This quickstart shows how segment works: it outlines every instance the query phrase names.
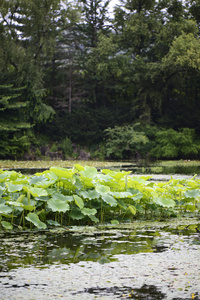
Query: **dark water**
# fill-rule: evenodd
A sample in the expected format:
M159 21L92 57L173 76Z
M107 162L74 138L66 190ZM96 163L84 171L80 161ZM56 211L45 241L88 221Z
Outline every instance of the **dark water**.
M5 300L10 299L58 299L62 296L63 299L136 299L147 299L151 300L156 299L199 299L200 292L196 286L190 291L194 292L189 298L187 286L180 298L178 289L174 297L167 295L167 290L161 290L161 286L157 285L157 280L162 272L166 271L170 274L173 285L173 276L175 279L179 275L184 277L184 270L178 270L180 264L183 268L183 263L177 261L177 266L173 263L169 264L170 258L170 251L182 251L187 254L191 250L199 256L195 258L198 262L200 257L200 222L192 224L181 224L176 226L164 225L160 227L156 225L148 226L141 226L141 228L134 228L134 224L113 227L109 226L105 227L73 227L68 230L60 229L54 231L10 233L0 233L0 288L3 293L1 299ZM74 289L62 289L58 291L57 286L53 288L53 294L49 291L50 287L48 281L50 276L60 277L58 281L61 285L67 271L72 275L79 279L76 284L72 278L72 286L77 287ZM151 278L149 269L147 269L157 262L155 278L157 278L154 284L146 283L142 278ZM95 276L101 276L98 274L103 274L105 268L111 273L111 277L103 285L98 281L94 281ZM93 282L88 287L88 283L79 288L80 282L88 272L92 272ZM135 277L136 270L143 280L139 280L140 286L136 286L131 282L136 282L137 277ZM131 268L133 275L126 271L129 265L128 260L134 265ZM164 252L166 255L166 264L163 264L164 270L159 272L158 267L164 262L165 258ZM113 278L117 278L118 284L114 284L109 286L108 282L112 282ZM161 262L153 261L151 257L157 258L151 255L158 255ZM31 291L36 296L27 298L27 290ZM142 254L147 261L144 266L141 265L143 261ZM161 280L168 285L166 278ZM136 260L134 264L132 260L134 256ZM86 267L86 273L81 274ZM54 273L58 269L59 274ZM48 269L50 274L45 273ZM197 266L196 261L193 265ZM139 270L142 266L143 270ZM28 282L25 278L29 278ZM184 282L182 278L180 282Z
M92 228L93 230L87 232L87 228L79 230L77 226L73 232L73 228L65 231L59 232L59 228L56 232L29 233L11 234L7 233L1 234L0 255L0 270L6 271L27 265L33 265L39 267L50 264L59 263L65 264L76 263L83 261L91 261L98 262L102 264L117 260L117 256L121 254L127 255L152 252L156 253L165 251L171 247L172 243L176 242L177 237L183 236L185 243L189 243L200 244L200 224L194 224L192 225L180 225L175 228L171 228L166 226L161 229L154 229L150 228L140 229L119 228L111 229L98 229Z
M113 170L127 171L131 171L133 175L134 174L167 174L165 175L172 174L177 174L192 175L199 174L200 172L200 167L198 166L193 165L189 166L180 165L170 166L164 166L160 165L158 166L155 164L149 164L139 163L137 164L123 164L120 166L116 165L110 166L107 168ZM38 172L42 172L46 170L48 170L48 168L19 168L14 170L23 174L25 174L32 175ZM102 169L97 167L99 171ZM12 170L14 169L10 169L8 170Z

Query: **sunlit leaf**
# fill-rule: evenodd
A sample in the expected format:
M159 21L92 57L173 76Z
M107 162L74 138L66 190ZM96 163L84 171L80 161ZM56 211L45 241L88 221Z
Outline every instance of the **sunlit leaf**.
M19 184L14 184L10 182L7 182L5 183L8 189L8 192L15 193L13 192L21 191L23 189L23 185Z
M160 198L156 198L154 201L158 204L165 207L174 207L176 203L175 202L173 199L167 198L162 198L158 197Z
M40 188L29 186L31 187L24 187L24 190L28 192L30 192L30 193L33 197L48 196L48 194L46 190L42 188Z
M23 199L24 201L25 195L23 194L21 195L20 195L16 201L16 202L23 203Z
M79 171L84 171L84 167L79 164L75 164L74 167Z
M137 210L135 206L131 205L130 206L129 204L128 209L134 216L136 214Z
M120 224L119 223L119 221L117 220L111 220L111 224L116 225Z
M59 177L62 178L71 178L76 172L75 170L71 169L59 168L51 167L50 170Z
M97 175L97 169L93 167L91 167L85 166L84 170L79 172L81 173L80 174L85 177L89 178L93 178L92 179L96 177Z
M95 188L96 191L101 194L106 194L110 192L110 187L103 185L97 185Z
M84 203L82 199L83 198L81 198L78 196L77 195L73 195L76 205L81 209L84 207Z

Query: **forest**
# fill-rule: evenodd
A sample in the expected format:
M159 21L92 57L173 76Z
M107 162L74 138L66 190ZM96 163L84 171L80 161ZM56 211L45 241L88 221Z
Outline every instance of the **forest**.
M200 159L200 4L200 0L122 0L111 9L109 1L99 0L77 0L72 1L48 0L0 0L0 159L39 159L47 155L51 159L60 158L64 159L77 158L81 152L90 159L133 159L137 157L157 159Z

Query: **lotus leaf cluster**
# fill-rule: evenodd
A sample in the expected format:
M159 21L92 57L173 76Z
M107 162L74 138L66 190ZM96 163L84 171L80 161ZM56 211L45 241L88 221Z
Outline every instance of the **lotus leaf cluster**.
M196 179L195 176L190 179L174 179L173 177L167 182L153 182L149 180L152 176L134 176L129 172L104 169L97 171L96 167L82 166L76 163L73 168L52 167L44 172L34 174L33 176L27 176L15 171L6 171L0 170L0 224L2 229L10 230L17 228L21 230L26 228L35 226L39 229L45 229L49 226L68 226L74 224L81 225L108 222L114 224L141 218L146 219L156 219L174 217L187 215L196 216L199 214L200 206L200 179Z

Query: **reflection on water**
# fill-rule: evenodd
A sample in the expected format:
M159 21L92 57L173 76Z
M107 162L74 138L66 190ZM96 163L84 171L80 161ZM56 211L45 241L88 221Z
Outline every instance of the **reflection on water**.
M75 292L71 293L72 295L83 294L87 293L94 296L95 298L95 295L99 295L103 297L108 296L110 296L110 300L112 297L116 296L121 299L135 299L140 300L144 299L153 300L160 300L165 298L165 294L158 290L156 286L152 285L148 285L144 284L141 288L125 287L127 286L119 287L115 286L108 288L102 288L96 287L92 288L88 288L83 291L79 292Z
M190 225L188 226L180 226L175 229L166 226L161 230L151 228L142 230L126 228L121 228L102 230L95 229L94 231L81 231L77 230L73 231L57 232L38 234L28 233L24 234L6 234L1 236L0 253L0 271L6 271L20 267L32 265L41 268L46 267L50 264L63 264L76 263L82 261L91 261L98 262L102 264L117 260L120 254L132 254L152 252L162 252L168 249L178 249L189 244L200 244L200 225Z

